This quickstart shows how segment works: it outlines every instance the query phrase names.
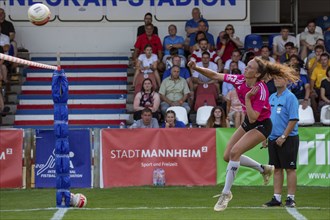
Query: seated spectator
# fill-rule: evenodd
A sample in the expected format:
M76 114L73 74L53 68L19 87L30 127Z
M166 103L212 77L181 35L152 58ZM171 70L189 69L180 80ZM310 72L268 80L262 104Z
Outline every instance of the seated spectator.
M226 31L221 31L219 34L217 43L216 47L217 51L217 55L221 58L222 62L224 63L231 58L232 53L234 50L238 50L238 46L232 41Z
M180 71L179 76L183 78L187 81L189 88L191 92L190 91L190 96L189 98L193 100L194 96L194 94L193 81L189 71L186 67L181 67L180 65ZM178 66L182 63L181 61L181 57L177 55L173 55L175 56L172 56L172 61L173 65ZM166 70L163 74L162 79L163 82L166 78L171 76L171 72L172 66L171 68Z
M320 92L321 83L324 78L326 78L326 70L328 69L329 65L329 54L325 53L323 53L322 55L321 53L320 59L321 67L315 67L315 68L311 76L310 86L311 88L311 96L310 94L311 100L311 104L313 109L315 121L319 121L318 103L319 102Z
M309 76L310 76L316 67L321 67L320 59L321 53L322 55L325 51L325 50L324 46L320 45L316 45L314 49L315 53L315 57L311 58L308 62L307 64L307 68ZM330 59L329 61L329 66L330 64Z
M160 97L158 93L153 90L152 82L150 78L143 79L141 91L136 94L134 98L133 106L134 110L134 120L138 120L141 119L141 114L143 109L148 108L152 111L152 116L158 120L160 119L159 109L160 103Z
M274 59L277 59L287 52L286 47L285 45L289 42L291 42L293 47L297 45L297 39L293 36L289 35L290 31L290 28L288 27L281 27L280 35L274 37L273 42L273 55ZM288 57L287 58L288 60Z
M228 122L227 123L225 112L222 107L218 106L215 106L211 111L211 113L208 119L206 124L206 128L214 128L225 127L229 127Z
M135 94L139 91L141 90L142 81L146 78L150 78L153 83L153 86L156 91L159 88L160 84L160 77L157 68L158 63L157 62L157 55L153 54L152 51L152 46L148 44L146 44L144 49L144 53L139 55L133 80L133 85L135 88Z
M289 65L294 67L297 68L299 67L299 69L297 69L299 74L302 75L308 75L306 69L303 68L301 64L301 60L299 56L295 54L292 54L287 62Z
M254 51L250 50L251 51L248 51L244 54L242 59L245 65L247 65L249 61L255 58L256 57L256 53Z
M8 36L10 40L10 48L12 48L12 52L9 55L17 57L17 44L15 40L15 29L12 23L13 22L8 21L5 19L6 15L4 9L2 8L0 8L0 19L1 33ZM12 64L14 64L13 62Z
M137 39L134 46L135 47L134 52L132 58L134 63L138 62L137 61L138 56L144 51L146 45L148 44L152 46L152 53L156 54L158 57L158 64L162 59L162 46L160 38L155 34L153 34L154 26L151 24L146 24L145 27L145 33L140 35Z
M206 40L207 38L208 42L210 45L209 49L212 50L216 49L215 48L214 38L213 35L207 32L208 28L205 22L201 20L200 22L199 20L198 31L203 31L206 35ZM190 52L191 54L194 50L194 46L197 42L195 41L196 37L196 33L194 33L190 35L190 41L189 45L190 47Z
M222 69L223 65L222 61L218 55L217 55L215 51L210 51L207 46L208 44L208 43L207 39L202 39L200 40L199 41L199 49L194 51L193 52L190 58L190 60L192 60L196 62L201 62L202 60L202 55L204 52L208 52L210 56L210 61L216 64L217 64L217 71L219 71Z
M7 67L5 66L5 62L4 60L0 60L0 83L2 80L4 85L5 84L8 82L7 78L8 70L7 72ZM0 53L4 53L3 49L0 45Z
M270 50L268 46L264 45L265 46L262 46L260 51L261 51L259 59L260 57L261 59L269 62L274 63L276 62L274 58L270 56Z
M291 42L287 42L285 45L285 51L279 58L279 62L282 64L288 61L288 60L292 53L292 49L294 48L294 44Z
M235 88L228 92L228 93L226 96L227 108L226 106L227 112L227 119L234 124L234 127L237 128L243 123L244 119L244 115L242 107L242 105L239 99Z
M165 119L165 120L161 127L164 128L184 128L186 127L184 123L185 122L180 121L176 119L176 113L172 110L170 110L166 112L164 117Z
M9 36L6 35L1 33L1 25L0 28L0 45L3 49L3 53L8 54L10 47L10 40Z
M164 53L163 62L166 63L166 60L171 57L170 51L172 48L176 48L178 52L178 55L185 59L184 54L184 39L182 36L178 36L177 33L177 28L174 24L170 24L172 25L169 25L168 30L169 35L166 36L163 41Z
M208 84L213 84L216 86L217 90L217 94L221 93L220 92L219 84L217 80L214 80L210 79L196 71L194 71L192 75L193 75L194 91L195 91L198 85L204 85L205 88ZM218 68L216 64L212 62L210 62L210 56L209 52L205 51L202 54L202 60L201 62L197 62L196 65L202 67L207 68L216 72L218 71Z
M173 64L172 60L174 56L179 56L180 58L180 63L178 65L181 67L186 67L186 58L179 55L178 54L178 49L174 48L171 48L170 51L170 56L166 59L165 66L166 67L165 71L169 69L173 66Z
M324 47L325 49L325 46L324 39L317 39L316 42L315 46L313 51L308 55L306 63L308 63L310 60L311 59L316 56L315 52L316 46L320 45Z
M184 44L188 46L186 50L189 51L190 37L190 35L197 32L198 30L198 25L200 20L204 21L208 29L209 26L207 20L202 17L201 13L199 8L196 7L192 9L192 19L188 20L185 25L186 37L187 37Z
M200 31L199 30L196 34L195 38L195 42L197 42L191 47L193 47L192 50L193 51L199 50L200 49L199 45L199 41L202 39L207 39L206 34L204 32ZM207 47L208 50L209 48L210 50L211 46L208 42ZM190 51L189 53L191 53Z
M152 117L153 114L151 109L149 108L144 108L142 111L141 118L133 123L130 128L159 128L159 125L157 119Z
M299 65L301 68L305 68L305 63L300 57L299 53L299 49L298 47L294 47L290 50L289 54L289 58L293 55L294 55L298 56L299 60L297 61L299 61ZM287 59L286 64L288 61Z
M235 50L232 52L231 59L227 60L224 66L224 73L229 73L230 71L230 65L232 61L234 61L238 63L238 68L243 74L245 71L246 65L240 60L241 58L241 52L239 50Z
M330 67L329 65L326 71L326 75L327 77L322 80L320 90L320 99L318 108L320 112L322 108L322 107L326 105L330 105Z
M308 31L306 33L305 31L300 34L300 44L301 54L300 58L304 60L307 56L307 55L313 51L317 39L324 39L323 35L320 33L315 31L316 26L315 21L310 21L307 23L307 27Z
M137 32L137 37L138 37L143 34L145 33L145 26L148 24L152 24L152 14L148 12L148 13L145 14L144 18L144 22L145 24L138 27ZM154 25L153 34L159 35L158 34L158 28L155 26Z
M187 82L185 79L179 76L180 72L180 67L178 66L173 66L171 69L171 76L166 78L161 84L159 91L159 92L161 99L161 110L164 116L166 111L170 106L180 106L184 107L187 111L188 114L190 111L190 107L188 103L186 102L190 92Z
M296 55L292 55L294 56L290 57L290 65L296 70L300 77L298 81L294 83L290 83L288 86L288 88L297 98L299 102L303 109L308 108L306 107L310 105L310 99L309 101L310 93L310 86L309 79L305 71L299 66L298 59Z
M226 28L225 26L225 31L228 36L229 36L229 40L233 42L236 46L238 48L243 48L243 43L238 36L235 35L235 30L232 24L227 24Z

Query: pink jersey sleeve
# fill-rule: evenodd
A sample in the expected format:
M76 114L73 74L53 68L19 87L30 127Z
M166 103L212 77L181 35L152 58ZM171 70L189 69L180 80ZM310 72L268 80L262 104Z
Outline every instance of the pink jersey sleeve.
M270 115L270 109L269 102L268 97L269 99L269 94L268 90L266 86L263 82L259 82L258 85L260 88L256 95L251 99L252 108L256 111L260 113L259 117L258 118L259 121L269 117Z
M224 78L224 82L226 82L232 84L235 88L240 85L242 85L245 81L245 77L242 75L241 75L225 74Z

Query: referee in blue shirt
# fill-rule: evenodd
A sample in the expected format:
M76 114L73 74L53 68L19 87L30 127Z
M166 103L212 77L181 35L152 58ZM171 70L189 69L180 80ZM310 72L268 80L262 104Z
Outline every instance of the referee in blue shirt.
M284 169L287 174L287 180L288 194L285 203L285 207L295 207L296 203L295 202L294 196L296 189L297 180L296 171L296 164L299 145L298 127L297 123L299 119L298 112L299 103L295 95L287 89L288 82L286 79L279 77L274 78L274 82L277 92L272 94L269 98L269 100L271 107L271 120L273 124L272 132L268 140L269 164L275 166L274 177L274 197L269 201L263 205L267 207L278 206L282 205L281 199L284 177Z

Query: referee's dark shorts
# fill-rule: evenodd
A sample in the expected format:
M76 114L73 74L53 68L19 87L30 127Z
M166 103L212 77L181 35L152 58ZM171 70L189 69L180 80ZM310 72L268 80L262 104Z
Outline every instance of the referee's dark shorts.
M276 169L296 169L297 156L299 147L299 135L295 135L297 136L288 136L282 146L278 146L276 143L276 139L268 141L269 163L270 165L274 165Z

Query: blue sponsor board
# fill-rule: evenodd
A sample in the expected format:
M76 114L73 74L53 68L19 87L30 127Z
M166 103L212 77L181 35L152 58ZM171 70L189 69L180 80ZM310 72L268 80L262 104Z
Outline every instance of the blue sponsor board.
M71 183L71 188L91 188L91 154L90 131L86 129L87 130L69 130L69 142L70 150L69 154L70 158L70 170L69 168ZM56 176L55 143L55 136L53 130L36 130L36 151L35 174L35 188L56 188Z

